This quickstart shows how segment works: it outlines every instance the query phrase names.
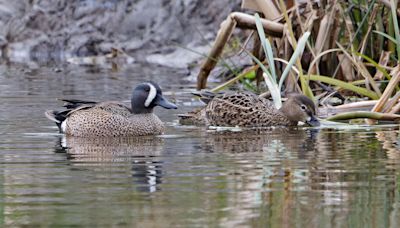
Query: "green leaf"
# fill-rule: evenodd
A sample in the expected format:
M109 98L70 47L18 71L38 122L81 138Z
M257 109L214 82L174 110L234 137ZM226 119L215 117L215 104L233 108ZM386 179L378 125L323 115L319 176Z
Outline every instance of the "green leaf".
M345 82L340 80L334 79L326 76L318 75L309 75L309 79L314 81L318 81L326 83L332 85L340 87L354 92L361 95L366 96L374 100L380 99L379 98L379 96L374 92L370 90L360 87L353 85L350 83Z
M271 74L276 83L277 76L275 68L273 52L271 45L269 41L265 36L265 33L262 24L261 19L257 13L255 15L255 19L258 35L259 33L259 38L261 42L267 60L270 68Z
M389 35L380 31L373 30L373 32L382 36L388 39L394 43L396 43L396 39Z
M381 72L382 72L385 77L389 80L390 80L391 76L388 74L384 68L372 59L367 56L362 54L358 52L353 52L354 54L363 58L369 62Z
M240 80L243 85L246 89L251 91L255 93L257 93L257 87L253 85L249 79L243 78Z
M244 78L248 79L253 80L256 78L256 73L253 69L253 71L251 71L245 74L244 77Z
M290 71L291 67L293 66L299 56L302 55L302 54L304 50L309 36L310 36L310 32L305 32L299 40L298 43L297 47L290 59L288 64L282 74L279 83L279 90L281 90L283 83L285 80Z
M253 60L254 61L256 62L263 71L264 72L263 75L267 86L271 94L275 106L278 110L282 105L282 103L281 94L277 84L276 81L274 81L271 75L267 69L262 62L249 52L250 51L245 50Z

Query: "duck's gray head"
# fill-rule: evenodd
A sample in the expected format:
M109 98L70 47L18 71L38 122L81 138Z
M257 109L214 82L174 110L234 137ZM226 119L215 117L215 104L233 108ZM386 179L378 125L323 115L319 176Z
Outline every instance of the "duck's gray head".
M167 109L176 109L177 107L176 105L170 102L162 96L162 92L160 87L156 83L152 82L145 82L136 86L132 94L131 100L132 112L136 114L148 113L152 112L154 107L158 105Z
M311 126L319 126L320 124L318 120L315 115L316 115L316 108L314 103L311 99L306 96L299 94L294 94L289 96L287 101L285 102L280 110L286 115L288 119L295 122L299 122L300 121L305 123Z

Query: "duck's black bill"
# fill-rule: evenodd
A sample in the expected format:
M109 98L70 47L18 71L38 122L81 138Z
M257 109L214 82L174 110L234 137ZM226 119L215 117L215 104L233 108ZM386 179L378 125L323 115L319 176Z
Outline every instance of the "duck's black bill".
M162 96L157 95L157 97L155 101L155 104L167 109L177 109L177 106L174 104L170 102Z
M312 116L310 120L306 122L307 124L314 127L315 126L320 126L320 123L318 119L314 116Z

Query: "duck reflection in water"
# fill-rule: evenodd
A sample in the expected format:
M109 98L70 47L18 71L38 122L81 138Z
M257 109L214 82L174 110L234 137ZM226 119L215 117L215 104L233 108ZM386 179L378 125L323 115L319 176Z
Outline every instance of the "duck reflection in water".
M315 139L318 134L318 129L313 129L301 130L289 128L276 128L274 129L246 129L239 132L224 131L222 132L208 132L207 136L203 145L207 148L211 147L211 151L217 152L236 153L264 152L275 145L279 144L283 148L293 151L296 151L300 159L308 153L308 152L313 150Z
M93 177L96 177L96 172L102 172L106 175L108 174L121 180L126 178L127 171L133 180L134 185L137 191L150 192L157 191L163 177L162 168L162 160L160 159L163 149L164 142L162 138L150 136L146 137L130 137L92 138L70 137L64 135L59 137L55 150L56 153L65 153L67 158L70 162L71 166L76 170L94 171ZM128 172L126 167L131 167Z

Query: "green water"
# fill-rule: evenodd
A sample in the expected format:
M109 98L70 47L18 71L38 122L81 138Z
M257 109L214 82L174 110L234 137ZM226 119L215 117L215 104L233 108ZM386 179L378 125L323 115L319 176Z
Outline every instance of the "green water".
M96 227L398 227L400 222L399 174L400 170L399 132L397 127L355 130L304 129L234 132L217 132L198 127L184 127L177 124L175 114L191 110L196 103L188 93L193 87L179 76L179 72L166 69L157 69L139 65L116 72L105 69L66 67L60 72L44 67L33 69L9 66L0 66L0 227L57 227L61 226ZM43 112L61 105L55 98L84 98L96 100L128 100L133 86L143 80L156 80L161 84L167 97L181 106L177 111L156 109L156 113L167 123L166 136L123 139L91 140L65 138L58 134L55 126L45 118Z

